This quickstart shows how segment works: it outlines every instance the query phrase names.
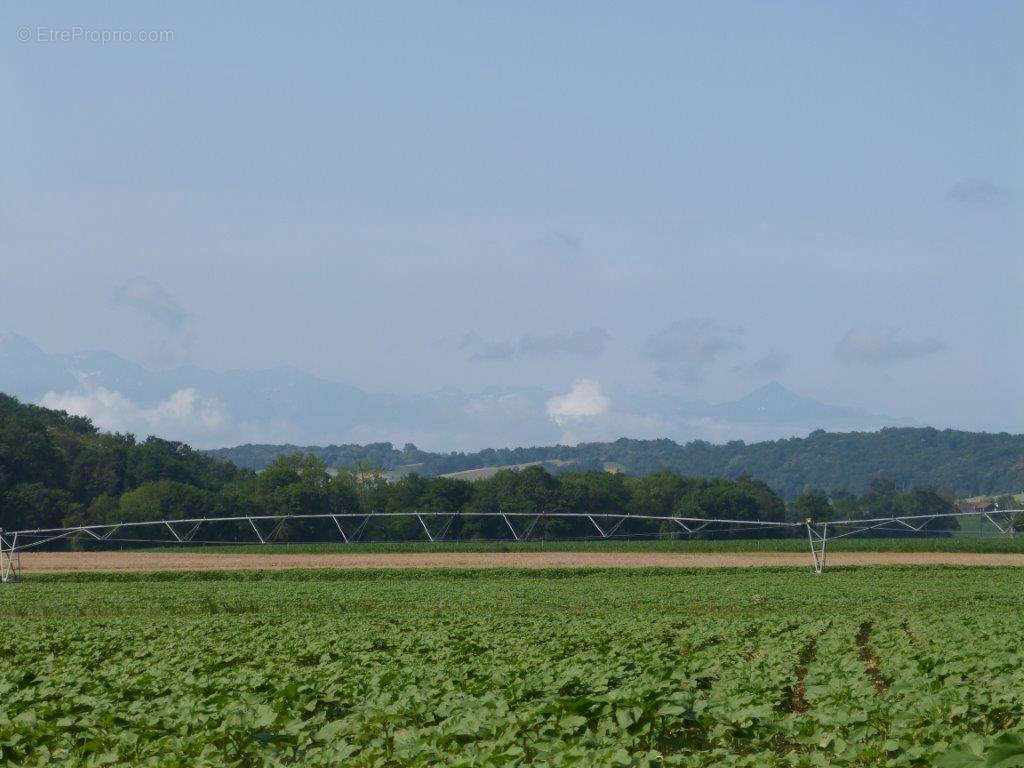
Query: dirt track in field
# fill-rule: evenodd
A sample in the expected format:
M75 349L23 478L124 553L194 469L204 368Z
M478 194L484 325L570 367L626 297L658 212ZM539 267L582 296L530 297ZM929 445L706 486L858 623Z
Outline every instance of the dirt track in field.
M709 568L776 566L810 566L810 553L688 553L620 552L417 553L370 554L365 553L295 554L212 554L124 552L89 553L77 552L39 553L21 554L22 573L26 574L54 572L127 572L205 570L268 570L333 568L344 569L377 568L617 568L664 567ZM915 565L1024 566L1024 554L930 553L890 553L839 552L828 555L829 566L860 565Z

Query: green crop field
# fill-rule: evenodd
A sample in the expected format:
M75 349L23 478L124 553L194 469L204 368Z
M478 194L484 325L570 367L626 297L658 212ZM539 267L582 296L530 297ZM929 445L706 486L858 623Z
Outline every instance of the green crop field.
M1022 765L1024 704L1024 571L1006 568L860 568L814 576L801 569L589 571L343 571L29 578L0 592L0 764L15 766L772 766L925 766Z

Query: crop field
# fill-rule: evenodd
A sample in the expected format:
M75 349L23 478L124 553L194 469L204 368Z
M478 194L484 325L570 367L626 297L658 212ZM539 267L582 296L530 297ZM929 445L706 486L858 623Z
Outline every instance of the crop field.
M17 766L663 766L957 766L1021 764L1024 712L1024 571L1010 568L914 568L841 568L821 577L793 568L745 570L373 571L36 576L0 591L0 764Z

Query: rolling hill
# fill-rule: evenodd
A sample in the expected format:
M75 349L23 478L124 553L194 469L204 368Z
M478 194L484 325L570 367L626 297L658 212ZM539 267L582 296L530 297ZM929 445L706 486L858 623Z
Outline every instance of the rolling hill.
M584 443L579 445L485 450L473 453L430 453L409 445L400 450L389 443L313 446L249 444L207 452L246 468L260 469L282 453L300 451L315 454L332 467L351 466L366 463L390 470L416 465L415 472L428 476L538 462L554 473L616 467L629 474L641 475L664 469L693 477L738 477L745 474L763 481L788 500L811 488L863 492L873 478L887 477L901 486L926 485L963 496L1017 491L1024 487L1024 435L984 433L926 428L887 428L872 432L814 432L807 437L751 443L736 441L718 445L700 441L682 444L666 439Z

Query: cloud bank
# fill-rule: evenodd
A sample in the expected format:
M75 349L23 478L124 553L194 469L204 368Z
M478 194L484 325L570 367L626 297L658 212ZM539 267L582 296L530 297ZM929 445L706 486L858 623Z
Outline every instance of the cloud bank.
M733 371L747 378L760 379L773 377L785 371L790 361L790 356L777 350L771 350L764 356L750 363L733 366Z
M583 238L563 230L550 230L543 240L543 244L551 248L562 250L575 254L579 254L583 252L584 247L583 242Z
M182 329L189 319L188 313L177 300L158 283L140 276L126 281L115 288L112 297L112 303L116 306L125 307L140 313L148 319L168 329Z
M595 357L603 354L612 336L604 329L597 326L587 329L541 335L525 334L515 340L487 341L472 333L465 335L459 345L460 349L470 351L469 360L478 362L499 361L510 361L518 358L533 357L559 358L564 357Z
M163 368L181 364L189 359L194 340L192 316L174 296L158 283L145 277L138 276L123 282L114 289L111 298L111 306L130 311L144 334L144 345L143 357L152 365Z
M879 367L885 367L930 355L945 348L945 344L936 338L927 338L918 340L898 338L899 329L887 327L876 329L852 329L837 343L836 354L843 362Z
M654 373L664 381L698 384L704 381L708 367L715 362L724 354L742 348L741 337L743 332L741 328L723 326L713 319L704 317L691 317L670 324L647 338L644 348L645 355L658 365Z
M964 179L953 185L948 192L948 198L956 203L967 205L990 205L1000 202L1006 195L1006 190L994 182L983 179Z
M229 418L224 406L214 399L202 397L195 388L180 389L151 407L140 406L119 392L102 387L60 393L48 391L39 402L44 407L67 411L72 414L89 417L100 429L118 432L129 432L140 435L174 435L180 439L204 442L204 437L219 433L229 425Z

